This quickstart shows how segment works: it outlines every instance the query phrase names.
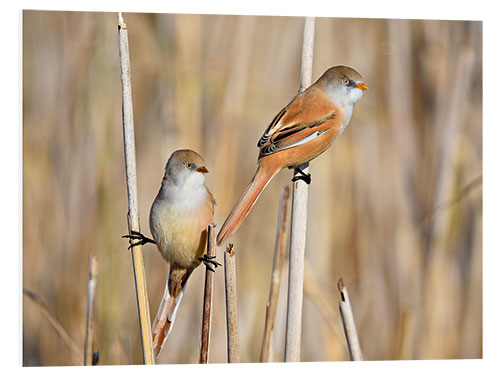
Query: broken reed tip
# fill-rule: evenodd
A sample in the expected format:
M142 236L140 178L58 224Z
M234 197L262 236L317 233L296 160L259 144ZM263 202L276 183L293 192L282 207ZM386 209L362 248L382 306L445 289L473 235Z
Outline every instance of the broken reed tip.
M340 278L337 283L338 288L340 292L344 292L343 291L345 285L343 281L343 278Z
M227 245L226 251L227 253L232 256L233 254L234 256L233 245L232 243L231 243Z
M119 30L122 29L127 29L127 26L125 22L124 21L123 17L122 12L118 12L118 26Z

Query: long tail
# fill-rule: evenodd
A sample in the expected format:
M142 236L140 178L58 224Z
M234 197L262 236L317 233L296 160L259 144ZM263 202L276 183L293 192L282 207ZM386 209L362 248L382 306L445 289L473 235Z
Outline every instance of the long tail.
M175 268L171 268L166 282L164 294L152 326L153 348L156 357L158 356L164 346L173 324L177 310L182 299L185 287L188 279L193 270Z
M282 168L266 161L266 159L261 159L258 167L251 181L242 195L226 219L217 236L217 245L219 246L236 231L244 220L264 189L270 181L277 173Z

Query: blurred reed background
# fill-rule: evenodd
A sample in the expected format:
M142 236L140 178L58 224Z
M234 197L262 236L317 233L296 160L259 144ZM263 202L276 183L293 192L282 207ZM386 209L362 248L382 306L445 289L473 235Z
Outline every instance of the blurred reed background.
M349 359L338 309L337 281L341 276L348 286L365 358L371 360L462 358L482 358L482 26L481 22L451 21L317 18L313 80L331 65L346 64L360 71L370 89L357 106L349 128L330 150L312 162L307 239L302 361L333 361ZM141 364L137 310L128 242L120 237L127 232L127 207L121 119L121 94L116 13L23 11L23 287L40 295L83 352L89 253L95 252L99 259L94 350L100 352L100 364ZM178 148L191 148L201 152L209 169L208 183L217 200L216 222L219 226L254 173L257 155L256 143L269 121L298 92L303 18L288 17L218 16L162 14L123 14L129 29L132 71L140 213L143 232L149 236L148 211L159 187L167 157ZM286 169L271 182L232 241L236 250L241 361L258 362L268 295L280 193L293 174ZM198 362L204 272L200 267L192 277L159 363L194 363ZM27 366L80 364L35 303L23 297L23 363ZM226 345L223 270L216 273L210 362L226 362ZM163 292L166 266L153 245L144 247L151 315L155 314ZM274 361L283 361L287 268L286 259L272 348Z

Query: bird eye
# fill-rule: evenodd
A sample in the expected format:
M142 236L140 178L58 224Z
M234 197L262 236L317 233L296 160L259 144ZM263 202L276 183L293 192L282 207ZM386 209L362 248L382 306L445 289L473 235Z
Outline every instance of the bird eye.
M349 79L345 78L344 78L342 82L343 82L344 85L348 85L350 83Z
M191 169L193 165L191 163L187 163L185 164L186 168Z

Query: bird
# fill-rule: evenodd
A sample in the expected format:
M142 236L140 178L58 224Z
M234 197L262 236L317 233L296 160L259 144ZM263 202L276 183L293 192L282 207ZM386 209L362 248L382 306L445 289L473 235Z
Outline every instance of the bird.
M257 170L244 192L232 209L218 233L217 238L218 247L237 230L244 220L264 189L275 175L283 168L295 168L298 173L292 181L303 179L306 183L310 184L310 175L306 175L298 167L316 158L331 146L334 141L343 133L350 121L354 107L368 88L359 73L351 67L340 65L327 69L314 83L291 99L289 103L279 111L265 130L257 144L259 150Z
M139 232L135 231L122 237L138 240L130 246L148 243L155 243L163 259L170 264L164 292L160 305L152 326L153 351L157 357L164 346L171 329L188 280L193 271L203 262L209 270L214 271L211 266L221 266L218 262L214 260L215 256L207 256L206 249L208 226L213 223L214 211L216 203L213 195L205 183L207 171L203 158L196 152L187 148L173 152L166 163L165 170L160 189L150 209L149 224L153 239L148 238Z

